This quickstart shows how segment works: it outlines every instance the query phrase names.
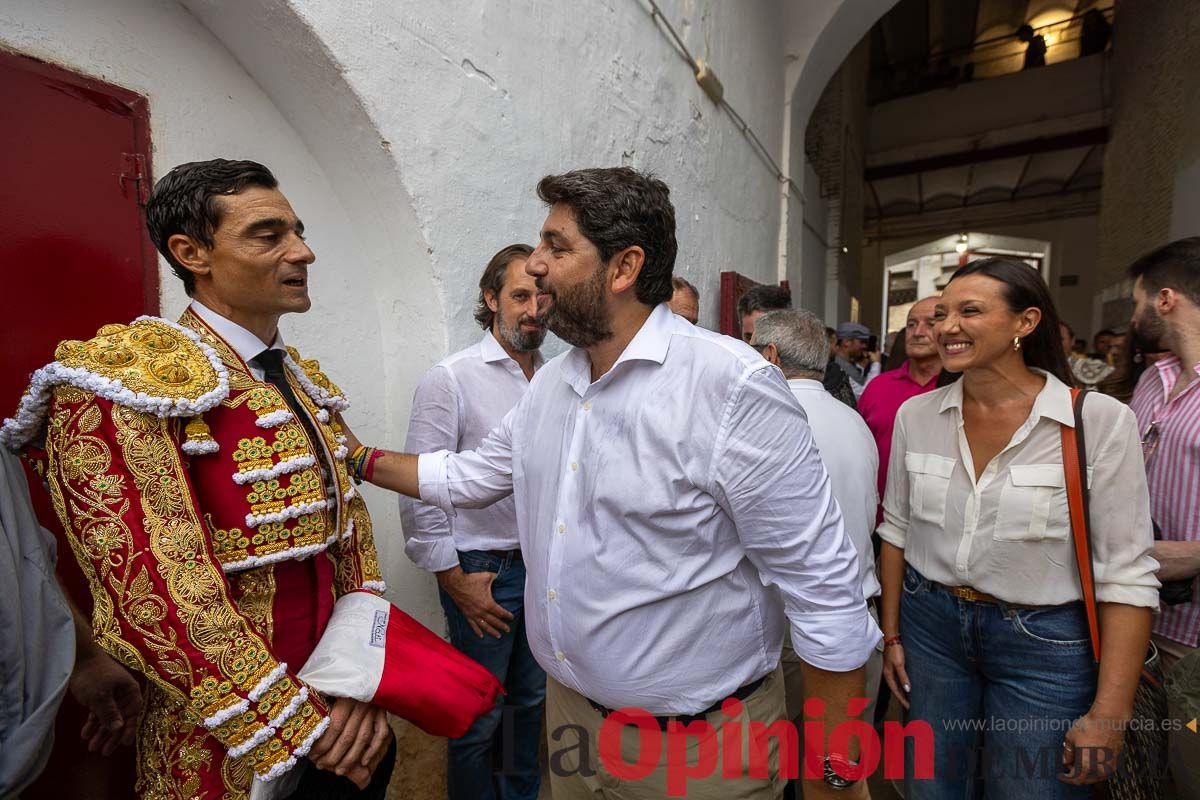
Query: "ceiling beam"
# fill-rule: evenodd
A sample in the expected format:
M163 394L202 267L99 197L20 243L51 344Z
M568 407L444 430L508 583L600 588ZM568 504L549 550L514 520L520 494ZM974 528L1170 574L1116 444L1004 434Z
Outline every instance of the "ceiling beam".
M871 239L899 239L919 235L941 236L948 231L977 230L1000 226L1031 222L1040 222L1071 217L1094 216L1100 212L1100 190L1088 190L1067 195L1056 194L1019 198L1015 201L1004 199L986 203L940 210L864 219L864 234Z
M882 207L879 200L878 194L873 184L867 183L876 209L876 216L882 216Z
M1027 156L1017 180L1013 188L1010 196L1010 200L1015 199L1020 188L1024 180L1034 156L1032 154Z
M1076 178L1095 150L1094 145L1085 152L1077 165L1070 175L1063 184L1060 191L1064 192L1068 191L1070 185Z
M962 166L984 162L1103 144L1108 141L1108 127L1098 127L1059 135L1009 143L989 148L978 149L889 164L867 167L864 172L864 180L873 181L939 169Z

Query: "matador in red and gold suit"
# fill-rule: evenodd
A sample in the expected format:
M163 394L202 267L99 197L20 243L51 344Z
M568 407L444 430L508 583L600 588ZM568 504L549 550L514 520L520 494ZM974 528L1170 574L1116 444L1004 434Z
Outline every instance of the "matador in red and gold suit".
M272 779L292 768L329 725L326 702L295 676L323 632L337 598L353 590L383 591L369 516L345 469L345 442L336 418L348 402L317 365L289 348L281 356L296 408L249 363L254 355L239 351L206 320L203 307L193 304L177 323L149 317L101 328L93 340L60 342L52 363L37 371L16 415L0 428L0 442L13 449L24 448L39 468L94 597L93 627L98 644L149 681L138 737L138 791L150 800L236 799L247 798L254 775Z

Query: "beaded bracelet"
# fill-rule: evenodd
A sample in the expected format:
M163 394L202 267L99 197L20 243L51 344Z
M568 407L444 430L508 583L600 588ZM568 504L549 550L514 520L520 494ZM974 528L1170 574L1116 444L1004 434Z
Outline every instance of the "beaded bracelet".
M893 636L885 638L883 643L885 650L891 646L900 645L902 642L902 637L898 634Z
M363 470L363 474L367 482L372 482L373 478L373 473L375 466L377 460L384 454L384 450L375 448L370 448L370 453L367 457Z
M367 465L368 461L372 459L373 454L380 452L373 448L360 445L354 451L346 460L348 471L357 484L361 484L365 478L364 472Z

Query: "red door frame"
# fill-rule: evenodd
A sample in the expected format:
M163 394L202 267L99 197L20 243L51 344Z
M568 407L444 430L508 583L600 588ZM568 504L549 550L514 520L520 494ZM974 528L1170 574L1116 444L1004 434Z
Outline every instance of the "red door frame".
M139 203L143 207L153 185L149 112L147 98L132 91L29 56L0 48L0 64L27 71L66 85L75 91L91 94L104 103L118 102L127 109L134 127L133 162L126 165L128 172L118 178L124 193L137 192ZM160 310L160 275L157 250L147 234L142 237L143 302L144 314L157 315Z
M127 247L129 271L136 273L140 261L142 298L130 297L130 306L140 307L142 313L157 315L160 309L160 274L157 252L144 227L144 205L152 189L149 110L147 98L129 90L29 56L0 48L0 68L31 75L52 88L110 111L129 121L132 127L132 141L121 136L123 161L110 179L117 181L122 195L142 209L137 241ZM88 753L78 733L86 718L87 711L70 696L66 697L56 719L56 739L46 767L39 779L22 793L32 800L53 799L90 789L93 796L130 797L134 790L134 752L124 747L109 757ZM66 590L88 619L92 605L86 579L70 553L67 541L40 482L25 463L26 474L39 519L54 532L58 543L58 574Z

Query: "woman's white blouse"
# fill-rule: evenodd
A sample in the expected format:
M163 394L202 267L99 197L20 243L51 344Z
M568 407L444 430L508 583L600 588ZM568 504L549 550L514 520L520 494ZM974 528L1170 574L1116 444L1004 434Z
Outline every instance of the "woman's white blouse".
M906 561L928 579L950 586L969 586L1009 602L1034 605L1057 605L1082 599L1072 541L1059 424L1075 425L1069 388L1049 374L1028 418L975 482L973 461L963 427L961 382L913 398L901 405L895 425L879 534L883 540L905 551ZM1128 407L1109 397L1092 392L1084 402L1084 427L1090 491L1090 517L1097 600L1156 608L1158 603L1157 563L1150 554L1153 539L1146 480L1134 414Z

